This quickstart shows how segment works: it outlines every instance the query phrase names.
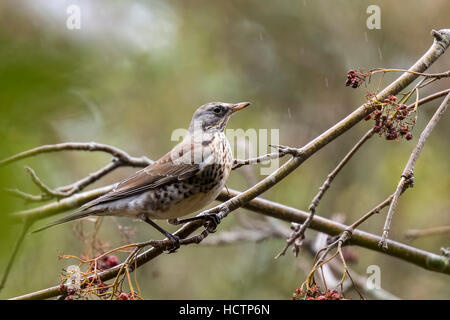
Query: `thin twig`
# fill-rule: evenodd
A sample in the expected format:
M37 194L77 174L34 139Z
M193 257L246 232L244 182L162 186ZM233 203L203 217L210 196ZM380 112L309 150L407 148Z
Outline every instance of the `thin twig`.
M9 194L18 198L20 198L28 202L40 202L52 199L46 194L35 195L24 192L18 189L6 188L2 190Z
M425 73L408 70L403 69L387 68L377 68L375 69L370 70L367 72L367 76L372 75L378 73L397 72L410 73L420 76L422 76L426 79L430 78L439 79L443 78L450 77L450 70L445 72L440 73L426 74Z
M373 215L379 213L380 211L391 203L393 196L394 195L391 195L382 202L375 207L356 221L351 225L349 231L353 232L353 230L360 226L360 225Z
M338 249L333 257L338 253L341 257L342 263L345 269L346 267L346 263L342 256L340 249L344 244L352 238L356 228L364 222L373 215L378 213L385 207L391 203L393 196L390 196L356 221L351 225L347 227L344 231L337 236L332 239L331 243L318 251L316 255L318 258L311 271L307 277L304 283L307 287L308 290L311 282L314 282L314 275L317 269L321 268L327 263L325 259L328 254L332 250L337 247ZM343 279L340 283L343 284ZM344 275L345 278L345 272Z
M280 253L277 254L276 259L285 254L288 248L292 245L296 243L298 239L302 240L304 238L304 234L307 228L309 227L314 216L318 205L323 196L330 187L332 182L337 175L364 143L373 136L375 130L371 129L353 146L353 147L346 155L337 166L327 177L327 178L319 189L319 191L313 199L309 207L310 217L301 226L297 224L293 224L291 227L293 231L287 242L285 246ZM294 251L296 256L298 253L298 249L299 245L295 245Z
M445 96L449 93L450 93L450 89L446 89L439 92L437 92L428 96L427 96L408 106L408 108L411 108L417 104L417 105L421 105L429 102L438 98Z
M11 255L9 259L1 281L0 284L0 292L4 287L6 282L18 252L22 244L31 224L32 223L25 222L22 227L22 230L17 240Z
M254 158L242 160L240 159L236 159L234 160L232 169L236 169L246 165L251 165L261 163L265 161L266 161L279 158L285 155L286 154L281 151L280 152L276 152L264 155Z
M425 237L435 235L446 235L450 234L450 226L437 226L439 227L435 227L423 229L415 229L407 230L405 233L405 238L409 240L414 240L421 237Z
M147 165L152 162L148 158L144 157L137 158L129 155L121 149L109 145L92 142L86 143L74 142L67 142L69 143L64 143L49 145L45 145L34 148L30 150L26 151L20 153L0 161L0 167L16 161L26 158L34 156L39 154L60 151L78 151L101 152L109 153L114 157L119 159L124 163L138 167Z
M448 107L450 97L450 93L449 93L439 107L421 134L419 140L410 157L402 173L401 177L389 208L385 223L381 240L379 245L385 249L387 249L387 241L393 216L397 206L400 195L408 188L413 186L414 180L414 168L417 160L430 134L437 124Z
M68 197L83 190L84 188L97 181L109 173L122 166L126 166L119 160L115 159L102 168L75 182L69 185L56 188L57 189L52 189L45 184L37 175L34 170L29 167L25 167L25 168L32 178L32 181L44 192L39 195L34 195L26 193L16 189L6 189L7 192L31 202L38 202L48 200L53 198L60 199Z

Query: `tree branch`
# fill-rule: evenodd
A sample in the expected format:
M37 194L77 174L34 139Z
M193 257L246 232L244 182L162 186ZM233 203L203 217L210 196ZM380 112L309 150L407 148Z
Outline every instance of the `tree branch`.
M64 151L76 151L103 152L113 155L113 160L102 168L75 182L69 185L53 189L47 186L37 175L34 170L27 166L25 168L30 175L33 181L43 193L39 195L35 195L29 194L17 189L5 189L6 192L30 202L40 202L55 198L59 199L68 197L82 190L116 169L123 166L142 167L149 165L152 161L146 157L133 157L121 149L112 146L94 142L88 143L69 142L58 144L41 146L18 154L0 161L0 167L22 159L45 153Z
M61 151L79 151L100 152L104 152L112 155L112 156L129 165L138 167L147 165L152 162L148 158L144 157L139 158L130 156L127 153L120 149L109 145L93 142L87 143L71 142L64 143L49 145L43 145L21 153L0 161L0 166L3 166L13 162L40 154Z
M363 247L371 250L378 251L414 264L428 270L448 274L450 274L450 263L449 258L428 252L397 242L391 240L387 240L389 244L388 250L385 251L378 247L378 243L381 238L375 235L359 230L355 230L349 244ZM290 222L303 223L309 217L309 213L290 207L260 198L257 198L250 201L242 207L264 215ZM333 236L338 235L346 230L349 226L315 215L311 223L311 229L325 233ZM59 286L55 286L50 288L45 289L21 296L13 298L17 300L38 299L46 299L60 295ZM137 256L136 261L137 266L139 267L163 253L164 248L160 247L156 248L150 248ZM182 227L174 234L184 239L203 225L201 221L195 221L187 224ZM119 265L98 274L102 281L106 281L115 277L122 265ZM230 195L224 189L218 199L222 201L238 196L239 192L229 189Z

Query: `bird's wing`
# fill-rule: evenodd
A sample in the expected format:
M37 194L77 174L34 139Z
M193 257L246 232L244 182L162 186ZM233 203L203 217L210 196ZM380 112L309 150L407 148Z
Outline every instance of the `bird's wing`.
M100 204L125 198L136 194L145 191L176 181L180 181L188 179L201 171L204 160L211 156L211 151L209 147L205 147L200 143L184 143L182 142L169 152L158 160L126 179L122 181L110 192L86 204L81 208L85 210L94 206Z

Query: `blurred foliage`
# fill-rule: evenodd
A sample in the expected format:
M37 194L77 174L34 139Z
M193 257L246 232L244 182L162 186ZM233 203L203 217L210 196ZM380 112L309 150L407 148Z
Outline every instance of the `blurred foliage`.
M347 70L386 67L408 68L431 44L430 29L448 28L449 2L444 0L378 1L213 1L91 1L5 0L0 5L0 159L39 145L70 141L95 141L117 146L136 156L145 155L156 160L176 143L169 140L173 129L187 127L195 107L210 101L251 101L253 106L232 119L228 128L280 128L280 144L301 146L331 126L363 102L366 93L377 89L378 80L355 90L344 86ZM310 265L311 259L305 254L296 259L289 255L278 260L272 259L285 243L279 239L255 244L242 244L221 248L189 246L170 256L162 256L137 271L145 299L222 299L288 299L305 276L298 264ZM347 222L354 221L393 191L417 137L436 107L437 101L421 108L413 140L394 142L375 137L365 145L338 177L318 208L318 214L329 218L335 212L345 213ZM403 241L404 230L450 225L448 119L444 119L432 134L417 164L416 185L403 196L394 219L391 237ZM2 299L54 285L62 268L71 263L57 260L58 253L80 254L85 246L73 233L73 223L28 236L20 252L5 289L0 292ZM326 175L369 127L370 123L361 123L314 156L284 181L264 194L266 198L305 210ZM382 254L355 247L360 262L353 268L364 275L368 266L375 263L382 268L382 287L403 298L426 298L449 299L448 276L429 272ZM16 187L29 192L37 192L22 168L29 164L51 186L67 184L98 168L110 159L104 154L60 153L44 155L0 168L0 187ZM31 206L0 193L0 272L4 268L21 226L11 223L8 213ZM449 235L415 240L412 245L434 252L449 244ZM78 3L82 12L81 30L66 29L66 7ZM117 236L117 227L113 219L106 218L100 236L112 246L124 243ZM382 29L368 31L366 7L377 3L381 8ZM137 227L137 238L143 240L160 235L136 221L118 220L123 225ZM385 219L384 214L371 218L361 229L380 234ZM235 171L227 186L242 190L248 186L246 179ZM125 177L133 169L121 169L93 186L104 185ZM450 62L448 52L429 71L448 71ZM445 79L424 90L423 95L449 87L449 80ZM219 231L232 227L237 219L232 215L221 226ZM386 75L384 85L396 75Z

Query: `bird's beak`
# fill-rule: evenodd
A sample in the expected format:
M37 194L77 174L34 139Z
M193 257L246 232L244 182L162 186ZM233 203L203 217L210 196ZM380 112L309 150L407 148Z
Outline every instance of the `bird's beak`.
M236 104L235 104L231 106L232 113L233 113L245 108L246 107L250 105L250 102L241 102Z

